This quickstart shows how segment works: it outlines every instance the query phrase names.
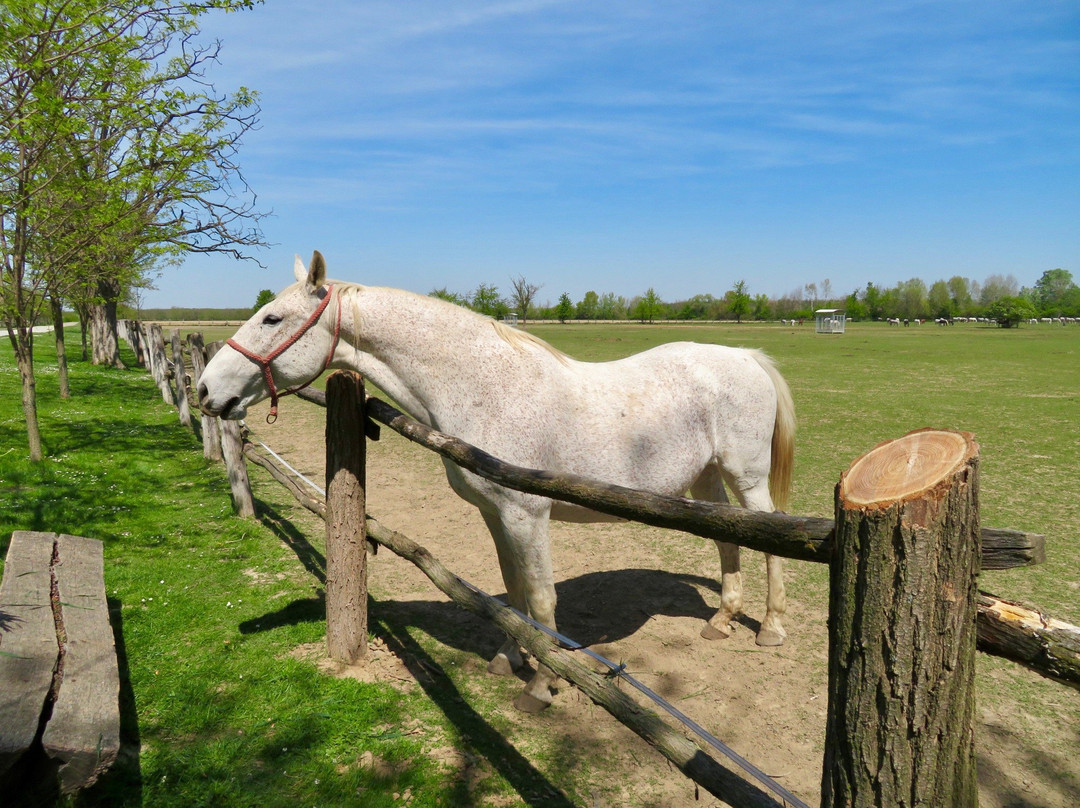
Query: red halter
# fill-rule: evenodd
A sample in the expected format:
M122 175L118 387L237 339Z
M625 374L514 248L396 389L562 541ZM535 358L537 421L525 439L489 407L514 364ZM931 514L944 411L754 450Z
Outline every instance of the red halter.
M307 387L325 371L331 362L339 340L341 313L340 294L338 298L336 320L331 347L322 368L305 384L287 390L279 394L271 370L270 363L281 355L318 322L333 296L333 284L326 288L326 295L305 323L284 342L265 356L257 354L243 347L230 337L225 343L258 365L262 371L270 392L271 407L266 420L270 425L277 420L277 406L279 398L299 391Z

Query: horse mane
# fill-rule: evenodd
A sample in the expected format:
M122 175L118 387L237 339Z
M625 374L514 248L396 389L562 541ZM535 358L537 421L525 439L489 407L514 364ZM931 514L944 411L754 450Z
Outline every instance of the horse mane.
M481 321L486 320L490 322L496 334L519 353L527 353L530 349L537 348L547 352L561 363L565 365L569 363L570 357L544 340L532 334L512 327L502 322L478 313L454 303L436 298L402 290L394 290L401 291L420 299L447 306L476 318ZM348 292L353 303L355 320L360 321L360 314L353 293L368 288L362 284L348 281L328 280L327 283L335 286L340 294Z
M564 365L569 363L568 355L533 334L517 329L497 320L492 320L493 327L498 335L520 353L524 353L530 348L535 347L546 351Z

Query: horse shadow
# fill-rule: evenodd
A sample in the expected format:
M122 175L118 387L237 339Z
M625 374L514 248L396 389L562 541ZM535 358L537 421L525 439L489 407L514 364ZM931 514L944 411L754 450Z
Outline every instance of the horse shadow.
M631 637L656 616L684 618L703 624L718 608L706 602L703 592L711 592L716 603L720 599L720 585L714 578L643 568L588 573L556 583L557 606L556 619L560 633L584 646L615 642ZM370 601L371 618L399 628L417 628L447 647L488 658L494 656L504 639L503 633L485 618L443 600L400 600L390 598ZM239 626L241 633L253 633L300 622L317 622L325 619L325 594L320 592L314 596L294 601L278 610L244 622ZM323 561L317 552L293 536L291 542L308 568L321 582L325 582ZM755 619L740 614L735 620L756 633L761 624ZM508 597L503 593L493 596L505 604Z
M556 583L557 604L556 619L560 633L585 647L627 639L637 633L653 618L661 615L694 621L694 633L716 610L707 603L702 591L711 592L719 602L720 584L712 578L653 569L629 569L589 573ZM446 601L385 599L371 603L372 614L388 625L417 628L445 646L488 659L494 656L504 639L503 633L486 619ZM760 626L756 620L741 616L737 620L755 632ZM506 604L504 593L494 597Z

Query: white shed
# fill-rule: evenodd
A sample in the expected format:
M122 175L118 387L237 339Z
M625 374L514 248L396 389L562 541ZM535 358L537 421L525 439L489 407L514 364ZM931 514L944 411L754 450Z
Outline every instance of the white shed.
M829 334L841 334L845 332L846 316L844 311L840 309L820 309L815 311L816 329L816 333Z

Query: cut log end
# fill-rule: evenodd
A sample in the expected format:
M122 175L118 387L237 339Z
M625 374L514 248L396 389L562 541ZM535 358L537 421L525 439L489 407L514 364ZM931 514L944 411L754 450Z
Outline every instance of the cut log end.
M841 478L839 493L842 503L857 508L878 505L884 506L918 497L949 478L958 468L978 452L978 445L970 433L950 430L922 429L879 445L855 461Z

